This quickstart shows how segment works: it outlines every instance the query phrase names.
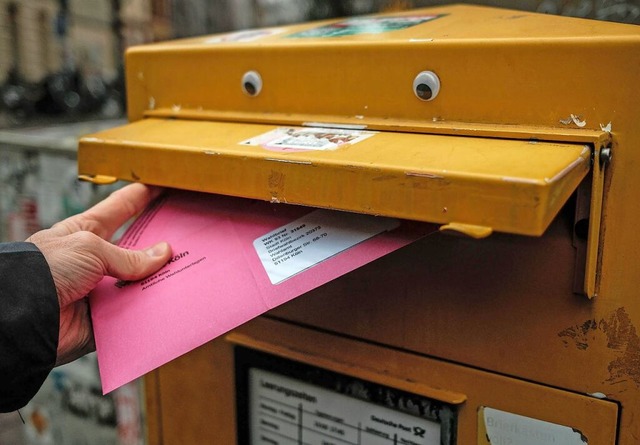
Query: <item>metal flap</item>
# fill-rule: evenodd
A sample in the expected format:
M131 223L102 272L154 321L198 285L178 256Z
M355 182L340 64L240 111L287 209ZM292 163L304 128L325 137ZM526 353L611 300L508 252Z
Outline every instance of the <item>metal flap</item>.
M372 132L352 128L280 127L271 125L148 118L121 127L101 132L81 139L79 147L79 172L82 177L98 182L119 179L157 185L287 203L343 210L445 224L458 224L480 226L503 232L540 236L590 169L591 148L582 144L559 143L391 132Z

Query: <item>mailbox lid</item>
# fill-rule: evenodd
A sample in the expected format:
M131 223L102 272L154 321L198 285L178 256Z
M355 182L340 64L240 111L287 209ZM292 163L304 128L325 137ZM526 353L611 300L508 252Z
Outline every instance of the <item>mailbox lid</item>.
M394 217L445 224L451 223L484 227L494 231L540 236L590 169L591 147L579 144L390 132L375 132L350 128L280 127L273 125L148 118L124 126L87 136L80 140L78 160L80 176L95 182L114 181L118 179L191 190Z

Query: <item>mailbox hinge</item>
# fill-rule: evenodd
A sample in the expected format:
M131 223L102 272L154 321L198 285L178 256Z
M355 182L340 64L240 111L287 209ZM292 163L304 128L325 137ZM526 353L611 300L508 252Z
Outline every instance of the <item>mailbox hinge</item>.
M576 249L576 267L574 277L574 292L584 294L589 298L596 297L599 288L601 247L602 243L602 214L605 184L605 171L612 159L612 142L610 137L604 137L594 143L593 147L592 166L590 177L591 181L586 180L577 190L576 207L573 238Z

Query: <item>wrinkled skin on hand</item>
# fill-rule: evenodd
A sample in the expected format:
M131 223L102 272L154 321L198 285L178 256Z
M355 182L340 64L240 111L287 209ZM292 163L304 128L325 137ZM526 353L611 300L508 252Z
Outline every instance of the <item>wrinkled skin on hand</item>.
M48 262L57 291L60 308L60 331L56 366L67 363L95 349L92 329L86 296L106 275L125 280L143 279L165 265L172 253L168 243L161 242L144 250L138 251L123 249L109 242L116 230L146 207L161 191L141 184L131 184L111 194L108 198L86 211L59 222L49 229L35 233L27 241L34 243L41 251Z

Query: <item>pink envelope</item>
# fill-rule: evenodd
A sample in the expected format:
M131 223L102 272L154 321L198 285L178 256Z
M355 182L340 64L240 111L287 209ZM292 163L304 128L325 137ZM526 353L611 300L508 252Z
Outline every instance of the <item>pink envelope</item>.
M170 242L174 257L160 270L148 278L135 282L122 282L110 277L105 278L91 294L90 303L103 392L107 393L188 352L267 311L408 244L437 229L434 225L357 214L191 192L171 191L150 205L126 232L119 244L125 248L141 249L161 241Z

